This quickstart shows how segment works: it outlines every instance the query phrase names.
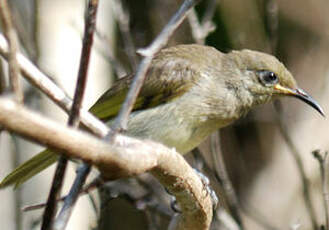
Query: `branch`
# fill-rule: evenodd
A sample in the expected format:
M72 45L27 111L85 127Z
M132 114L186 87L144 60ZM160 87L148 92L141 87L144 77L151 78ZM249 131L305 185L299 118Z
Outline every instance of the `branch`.
M26 138L48 146L49 147L63 152L68 157L79 158L97 167L101 173L104 179L108 180L137 175L148 171L154 175L167 190L175 196L182 210L176 229L208 229L212 218L212 206L210 196L205 190L200 179L182 156L173 149L169 149L162 145L151 141L143 141L118 134L111 145L104 141L98 139L90 134L67 127L43 117L6 98L0 97L0 122L5 128L18 134Z
M85 24L83 42L79 68L78 77L73 103L69 116L68 125L76 128L78 126L80 119L80 110L82 106L82 102L87 82L87 75L89 67L91 52L94 39L94 33L96 29L96 24L97 12L99 1L97 0L89 0L87 10L86 8ZM59 229L65 229L72 212L74 205L78 198L81 189L92 167L84 162L78 171L77 170L77 175L71 188L65 200L62 208L54 225L54 230ZM63 163L67 164L67 157L61 157Z
M217 28L213 22L212 23L212 18L214 15L216 7L216 1L214 0L210 0L207 6L206 12L204 18L203 18L201 23L200 23L195 9L193 8L189 14L188 15L188 20L192 31L192 35L195 41L199 44L205 44L206 37Z
M328 188L329 184L328 179L328 173L327 169L328 165L328 153L327 151L322 154L321 154L320 150L315 150L311 153L313 153L313 155L318 161L320 169L321 178L322 192L323 204L325 212L325 221L326 219L325 229L329 230L329 213L328 209L329 205L329 193Z
M96 177L92 182L87 185L81 190L80 189L79 195L83 195L88 194L93 190L98 188L104 185L105 183L101 177ZM21 211L26 212L35 210L40 209L46 207L46 203L38 203L36 204L26 205L20 209ZM58 202L62 202L68 197L67 195L61 197L56 200Z
M124 8L123 4L121 0L115 0L113 4L113 11L114 15L119 27L123 41L126 53L129 59L130 65L133 71L135 71L137 66L138 61L138 57L137 57L134 43L131 35L130 28L130 16L128 10Z
M12 18L9 5L8 4L7 0L2 0L0 6L0 15L3 28L4 32L5 35L8 40L9 45L8 60L9 67L10 85L11 89L14 93L18 102L23 102L23 94L22 87L19 80L20 69L16 58L18 44L16 33L14 27L13 28Z
M243 229L243 224L241 215L240 211L240 207L237 195L234 189L231 181L229 177L224 159L223 154L220 147L220 135L219 131L217 131L210 136L211 150L211 156L214 163L215 169L215 174L225 193L228 202L229 210L230 210L232 215L237 223L239 227L239 229Z
M318 226L314 209L311 199L311 193L309 187L310 185L305 172L304 165L297 148L295 144L293 142L288 132L288 128L287 128L282 120L281 115L281 111L282 111L280 102L279 101L275 101L274 105L277 113L276 112L276 117L279 130L286 143L290 150L290 152L297 166L298 171L302 180L303 194L304 202L306 207L306 211L308 212L310 220L312 224L313 230L317 230Z
M90 170L90 166L86 164L83 164L82 168L79 172L70 191L68 196L65 200L64 205L58 216L57 219L53 226L53 221L57 208L57 200L60 195L60 192L62 187L67 166L68 160L65 156L61 156L58 161L48 199L46 208L44 212L42 224L42 230L53 229L65 229L75 203L78 197L79 192L85 181ZM89 0L86 12L85 24L83 41L76 87L72 107L69 114L68 125L75 128L78 126L79 122L80 110L86 86L91 52L93 41L93 37L96 25L96 19L98 4L98 0Z

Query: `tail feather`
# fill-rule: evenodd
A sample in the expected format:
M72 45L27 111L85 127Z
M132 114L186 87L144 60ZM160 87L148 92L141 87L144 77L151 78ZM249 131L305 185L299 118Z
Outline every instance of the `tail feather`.
M12 185L14 185L15 189L35 175L37 174L57 161L59 155L56 154L53 150L47 149L32 158L22 164L15 169L0 182L0 189Z

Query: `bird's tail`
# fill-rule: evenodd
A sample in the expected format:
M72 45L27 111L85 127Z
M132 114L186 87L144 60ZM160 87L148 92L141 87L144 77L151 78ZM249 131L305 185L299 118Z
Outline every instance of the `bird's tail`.
M32 158L22 164L15 169L0 182L0 189L12 185L16 188L32 177L51 165L55 162L56 162L59 156L59 155L55 153L55 151L50 149L46 149Z

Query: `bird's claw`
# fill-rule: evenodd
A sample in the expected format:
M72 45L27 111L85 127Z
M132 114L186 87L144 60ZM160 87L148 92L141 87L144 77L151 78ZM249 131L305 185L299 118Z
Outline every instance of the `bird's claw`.
M195 169L194 170L199 177L204 187L203 188L206 192L206 197L209 194L211 198L213 209L214 210L216 210L219 200L218 197L215 192L211 187L209 178L199 171L200 170Z
M195 169L194 170L199 177L203 185L203 189L206 193L206 197L209 193L212 203L213 210L216 210L219 201L218 197L215 192L211 187L209 178L199 171L200 170ZM181 213L181 211L179 206L177 203L175 196L171 196L171 200L170 205L173 211L177 213ZM171 193L167 190L167 191L169 194Z

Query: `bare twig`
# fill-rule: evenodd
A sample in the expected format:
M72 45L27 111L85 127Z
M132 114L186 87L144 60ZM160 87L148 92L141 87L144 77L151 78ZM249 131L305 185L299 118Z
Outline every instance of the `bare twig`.
M312 152L314 157L318 160L319 164L321 177L322 191L323 202L325 213L326 226L325 229L328 230L329 228L329 213L328 209L329 205L329 193L328 188L329 184L327 175L328 173L327 169L328 165L328 153L327 151L322 154L321 155L320 150L315 150Z
M62 178L64 177L66 168L66 161L67 163L66 157L62 156L61 157L60 159L65 159L65 161L63 164L63 160L59 162L56 168L52 183L52 184L48 197L46 205L46 209L44 210L41 229L44 230L52 229L52 227L54 219L57 209L57 202L56 202L60 194L63 182Z
M23 229L22 226L23 223L22 218L23 216L20 210L21 205L22 203L23 191L21 190L16 190L14 191L15 207L15 217L16 229L21 230L19 229ZM12 164L13 167L16 167L20 162L20 157L19 157L22 152L21 151L18 138L16 135L11 134L11 138L12 142L11 146Z
M240 229L243 229L243 225L240 210L238 199L230 179L228 175L223 156L222 152L220 148L219 137L220 139L219 132L215 132L215 133L211 135L211 156L215 165L215 172L218 179L225 192L225 194L227 198L229 208L235 220L238 224Z
M10 8L8 4L7 0L2 0L0 6L0 16L2 21L2 25L4 30L4 33L8 41L9 46L8 59L9 67L10 85L11 89L15 94L16 98L15 99L19 102L23 102L23 94L22 87L20 83L19 78L20 71L18 63L16 57L18 46L17 36L12 22L12 18Z
M308 212L310 220L312 224L313 230L317 230L318 229L318 225L316 221L316 217L313 205L312 206L311 195L309 188L310 185L308 180L306 174L302 160L300 156L300 154L292 140L288 132L288 129L284 124L281 117L281 105L279 101L275 101L274 105L277 112L277 116L276 117L279 130L286 143L290 150L290 152L297 166L298 171L302 180L303 194L304 202L306 206L306 211Z
M54 230L58 230L65 229L72 212L74 204L75 204L80 193L82 189L82 187L91 169L90 165L83 163L80 167L77 172L77 175L68 195L66 197L64 201L64 204L54 224Z
M89 0L86 12L85 24L82 49L76 88L74 96L73 103L69 116L68 125L73 127L77 127L79 123L80 110L87 82L87 75L89 67L89 64L93 41L93 38L96 25L96 19L98 4L98 0ZM58 216L53 226L53 229L65 229L80 191L90 171L90 166L84 163L81 167L70 191L64 202L64 205ZM51 228L54 216L56 212L57 199L58 199L63 182L68 160L65 156L61 156L58 161L58 164L55 173L51 190L48 199L43 221L42 230L45 230Z
M0 94L4 93L5 91L8 87L7 85L5 72L3 66L1 62L0 63Z
M96 28L95 35L95 40L94 49L105 59L110 63L114 70L114 71L119 78L123 77L123 76L127 75L127 72L124 67L120 61L115 59L113 52L110 47L110 39L104 34Z
M178 11L174 15L160 33L150 45L146 48L138 50L138 53L144 56L144 57L139 65L126 99L120 110L119 114L116 119L113 128L115 130L125 130L127 127L127 123L129 115L132 109L139 92L143 84L145 77L147 71L155 54L162 48L166 45L170 37L173 33L183 21L187 14L200 0L185 0Z
M238 230L242 229L240 227L232 217L232 216L228 214L226 210L224 208L220 208L216 213L216 219L218 219L225 227L225 229L232 230Z
M93 43L94 33L96 26L96 20L98 4L98 0L90 0L86 11L86 15L84 33L83 39L82 50L80 58L79 70L78 75L76 88L73 103L70 114L68 123L70 126L77 127L78 123L79 123L80 111L85 90L87 81L87 75L89 67L90 59L91 52Z
M98 188L104 184L104 182L101 177L97 177L97 178L87 185L81 190L80 189L79 195L82 195L87 194L93 190L94 189ZM46 206L46 203L37 203L39 204L34 204L25 206L22 208L20 209L24 212L32 211L35 210L43 208ZM57 202L60 202L65 200L67 196L64 196L58 199L57 198Z
M217 8L218 1L216 0L208 0L207 7L206 7L204 15L201 21L202 26L203 25L207 23L207 22L212 20Z
M209 3L209 7L211 4L212 8L208 7L206 11L206 14L204 18L201 23L200 23L198 19L197 14L194 8L191 11L188 15L188 20L192 30L192 34L194 38L195 41L199 44L205 44L205 40L208 35L216 29L216 28L215 24L211 21L213 15L215 11L215 2L216 1L212 0Z
M44 144L51 148L61 151L68 157L72 157L79 158L96 166L100 171L105 179L115 179L123 177L134 176L147 171L151 172L169 192L175 196L181 208L182 213L175 229L208 229L212 218L212 206L210 196L204 189L200 179L182 156L172 149L169 149L162 145L151 141L143 141L118 134L112 144L101 140L87 133L70 128L45 118L29 110L9 99L4 98L0 98L0 124L7 129L27 138Z
M138 59L137 54L136 56L136 51L130 30L130 16L128 10L124 8L123 4L121 0L115 0L113 5L114 9L113 9L116 20L118 23L120 32L121 32L126 52L128 56L129 60L131 66L133 71L135 71L137 67Z

